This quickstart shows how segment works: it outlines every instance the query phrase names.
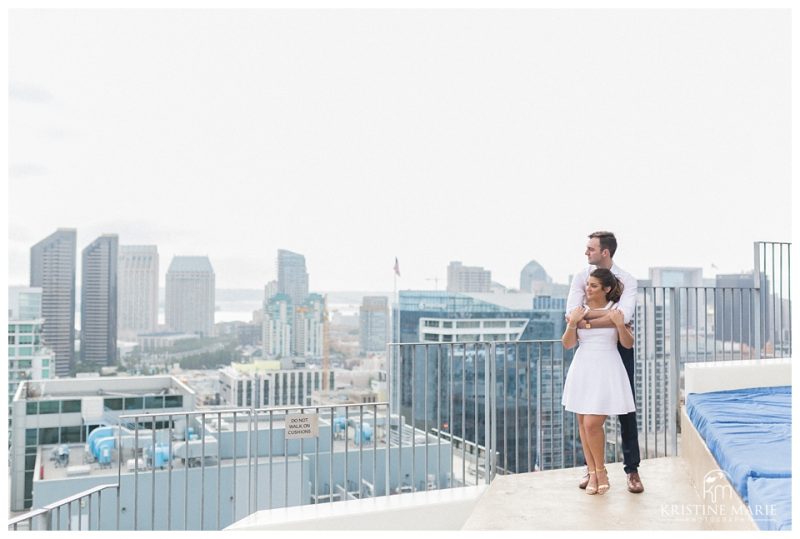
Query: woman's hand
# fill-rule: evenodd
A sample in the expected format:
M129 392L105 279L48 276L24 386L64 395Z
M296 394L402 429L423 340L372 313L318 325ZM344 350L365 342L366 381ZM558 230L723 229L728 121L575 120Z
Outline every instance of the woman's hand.
M625 325L624 320L624 315L622 311L615 309L610 312L609 315L610 319L617 329L619 341L622 346L629 349L633 347L634 341L634 337L631 326Z
M569 315L568 320L569 325L575 326L585 317L588 310L583 307L577 307L571 311Z
M577 325L585 316L589 309L582 307L577 307L569 313L567 320L567 326L562 337L562 344L567 349L573 348L577 343L577 333L576 329Z
M624 325L624 316L623 312L617 309L609 311L609 317L612 323L620 330Z

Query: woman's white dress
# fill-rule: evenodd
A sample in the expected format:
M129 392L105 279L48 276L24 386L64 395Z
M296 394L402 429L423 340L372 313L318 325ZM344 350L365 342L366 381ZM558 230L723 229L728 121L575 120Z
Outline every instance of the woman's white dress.
M629 379L620 355L617 349L618 335L616 328L598 328L596 329L578 329L578 347L568 371L565 382L562 400L562 404L567 411L583 414L610 415L622 415L636 410Z

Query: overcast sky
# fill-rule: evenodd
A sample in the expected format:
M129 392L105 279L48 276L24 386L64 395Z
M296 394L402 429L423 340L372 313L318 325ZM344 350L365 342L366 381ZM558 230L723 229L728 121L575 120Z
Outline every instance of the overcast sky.
M162 277L173 255L209 255L219 288L259 288L275 277L275 255L280 247L305 254L313 290L392 290L394 256L401 265L400 289L444 287L447 264L453 259L490 269L494 280L516 288L522 266L534 258L559 282L581 267L587 232L612 229L620 240L617 263L641 278L658 265L703 267L706 275L751 269L754 240L790 241L790 78L790 11L353 11L11 11L9 19L9 282L27 283L30 246L61 226L78 229L78 252L101 233L119 233L121 244L158 244Z

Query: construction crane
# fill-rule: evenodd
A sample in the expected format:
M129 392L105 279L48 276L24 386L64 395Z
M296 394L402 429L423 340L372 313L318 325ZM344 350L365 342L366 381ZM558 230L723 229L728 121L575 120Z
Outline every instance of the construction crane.
M437 277L433 277L431 278L427 278L424 280L429 281L434 281L435 285L435 290L438 291L438 284L439 278Z

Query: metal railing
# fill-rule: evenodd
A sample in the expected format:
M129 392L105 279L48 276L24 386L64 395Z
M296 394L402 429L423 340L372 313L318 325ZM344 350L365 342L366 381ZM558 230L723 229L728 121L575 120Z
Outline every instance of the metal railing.
M259 510L381 496L462 485L450 472L454 467L452 447L457 446L479 459L485 455L469 441L451 439L441 433L425 433L407 426L405 419L390 413L388 402L375 403L292 406L260 409L244 408L172 413L166 412L120 415L111 462L96 472L115 478L117 483L92 489L12 520L8 529L22 529L27 522L36 529L164 530L218 530ZM316 424L316 436L312 428L302 439L287 433L287 421L299 418ZM92 502L92 496L112 486L116 493L114 499ZM65 506L72 518L63 519L61 509Z
M562 361L573 353L564 351L559 340L541 341L391 344L394 359L390 379L398 380L392 396L393 407L400 410L411 426L424 432L435 432L449 438L468 441L480 448L467 455L467 443L455 447L454 462L462 464L453 474L462 485L477 482L467 471L482 473L486 483L498 472L542 469L543 461L557 455L575 454L575 449L544 435L547 430L559 431L565 427L561 417L561 388L568 364ZM574 420L567 418L566 423L570 429Z
M478 483L478 475L482 469L487 483L491 476L484 471L491 469L494 455L489 451L474 450L467 454L470 442L482 448L489 447L484 441L495 433L489 428L493 422L491 400L484 397L494 394L495 388L492 378L494 371L489 364L494 356L491 343L432 344L424 343L390 344L390 353L393 359L389 375L390 399L392 409L408 420L409 426L424 432L435 432L438 439L444 438L461 441L453 447L449 486ZM429 464L427 460L419 463L414 458L411 463L412 474L420 464L427 472Z
M119 497L118 484L102 484L78 493L57 502L45 506L41 508L9 520L8 529L13 531L22 530L47 530L88 531L101 529L99 517L102 513L103 491L114 490Z
M118 419L132 436L117 429L117 483L97 487L9 521L9 530L28 525L36 529L62 529L74 525L73 503L78 502L78 530L86 517L94 529L208 530L222 528L258 510L489 483L495 475L578 466L584 463L574 415L561 407L561 392L573 355L556 340L389 344L391 361L388 374L389 402L342 405L295 406L263 409L245 408L174 413L130 414ZM745 274L746 286L640 287L635 320L635 390L642 459L678 454L679 441L678 411L682 397L682 365L687 362L786 357L792 353L788 244L758 242L752 280ZM320 435L304 439L287 438L284 426L288 414L310 414L317 417ZM612 461L622 460L621 438L616 417L607 421L607 453ZM100 515L100 491L116 490L116 513ZM365 437L366 425L371 425L372 438ZM62 507L68 506L66 522L61 515Z
M130 497L119 501L132 509L132 517L117 525L118 529L169 529L199 530L220 529L258 510L386 495L403 490L402 461L409 444L400 420L389 415L387 402L339 405L294 406L260 409L244 409L129 415L121 417L137 434L139 423L165 422L168 426L160 434L152 427L144 445L135 440L127 455L144 454L142 466L135 457L128 477ZM296 439L287 436L286 421L296 414L316 417L319 435ZM118 452L120 484L126 485L121 469L126 453ZM161 466L148 455L158 455L160 445L162 452ZM177 436L175 421L180 421Z
M760 329L754 334L760 338L756 345L762 357L791 357L792 350L791 319L791 242L754 242L754 258L753 287L757 290L756 295L759 307L755 312L755 325Z
M472 440L483 448L489 477L497 473L513 473L583 465L583 458L574 414L564 411L561 405L561 388L574 355L555 340L462 342L451 343L431 342L391 345L393 362L391 378L400 381L394 385L393 402L414 427L427 432L432 421L448 434ZM792 351L791 318L790 243L755 242L754 271L750 274L717 276L717 286L663 287L639 287L634 329L635 392L641 458L652 458L679 454L679 411L683 396L682 365L686 363L790 356ZM622 439L616 416L607 420L607 451L613 461L622 460ZM439 382L430 382L443 366L451 385L440 390ZM448 427L436 420L444 409ZM494 405L479 413L480 408L490 401ZM427 398L436 393L440 401Z
M94 488L14 519L8 524L11 531L30 527L34 529L171 530L218 530L259 510L307 504L316 504L457 486L478 481L460 480L454 475L453 446L476 458L469 463L471 473L481 477L479 460L486 455L469 440L454 439L440 432L425 433L407 426L405 419L390 413L388 402L356 404L300 406L259 409L233 409L171 413L166 412L121 415L116 432L112 463L116 462L116 471L105 463L104 476L116 478L116 483ZM286 435L286 420L298 414L317 418L317 435L298 439ZM101 491L114 488L114 499L99 498Z

